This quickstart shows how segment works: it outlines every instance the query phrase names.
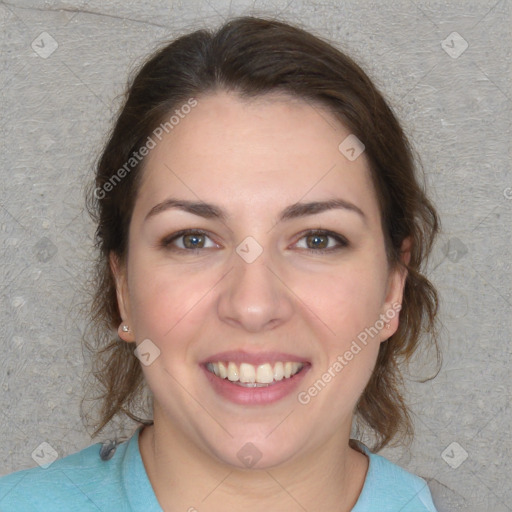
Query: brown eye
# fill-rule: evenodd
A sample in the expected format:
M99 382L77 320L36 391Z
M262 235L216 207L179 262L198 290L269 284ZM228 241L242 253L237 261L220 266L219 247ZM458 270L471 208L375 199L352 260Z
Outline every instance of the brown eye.
M201 234L187 234L182 237L184 247L188 249L192 249L203 248L204 246L205 240L205 236Z
M306 233L300 240L305 240L305 246L301 247L308 251L318 253L335 251L343 248L348 247L349 243L345 238L338 234L330 231L323 231L319 230L317 231L311 231Z
M320 235L316 234L314 235L310 235L306 237L308 248L319 249L324 249L328 247L329 243L329 237L325 235Z
M207 241L212 239L207 234L201 231L193 230L184 230L166 237L161 241L160 246L168 250L183 251L192 252L196 250L207 249L207 248L218 247L215 243L211 242L209 246Z

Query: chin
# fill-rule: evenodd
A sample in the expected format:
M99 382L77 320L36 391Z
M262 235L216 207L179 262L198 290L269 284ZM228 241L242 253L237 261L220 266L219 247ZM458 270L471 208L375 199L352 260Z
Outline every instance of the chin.
M294 457L297 453L305 444L293 439L286 435L280 436L276 434L273 440L269 439L275 434L268 435L264 434L247 435L247 431L244 435L237 436L227 439L219 445L217 438L217 443L209 448L216 458L225 464L239 469L256 470L261 470L270 469L284 464Z

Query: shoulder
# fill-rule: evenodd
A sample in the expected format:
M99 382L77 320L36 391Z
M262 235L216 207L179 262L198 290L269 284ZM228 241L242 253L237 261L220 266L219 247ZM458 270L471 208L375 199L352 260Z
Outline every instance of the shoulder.
M26 512L47 511L69 511L71 502L74 510L84 511L102 509L110 509L117 496L122 496L114 490L122 485L122 468L126 450L129 443L123 443L119 444L112 458L105 462L100 456L101 443L97 443L78 452L57 460L47 467L37 467L16 472L0 478L0 511L5 512L22 511ZM118 507L114 507L115 510L125 510L120 502Z
M403 512L437 512L432 500L431 494L427 483L424 479L411 473L382 456L372 453L364 446L364 450L370 461L367 476L360 496L353 512L395 512L399 510Z

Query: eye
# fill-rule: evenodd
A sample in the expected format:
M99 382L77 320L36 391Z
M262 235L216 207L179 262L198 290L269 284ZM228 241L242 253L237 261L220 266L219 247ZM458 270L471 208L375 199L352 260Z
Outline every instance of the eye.
M168 250L185 251L191 252L207 248L218 247L218 245L213 242L207 247L206 242L210 237L205 232L198 230L190 230L183 230L166 237L160 242L160 246Z
M199 230L186 229L163 238L159 245L163 248L170 251L193 252L203 249L220 247L214 243L206 232ZM341 235L332 231L320 230L311 230L304 233L296 244L298 247L313 253L332 252L349 246L348 241ZM299 241L305 240L305 247L300 247ZM208 246L208 240L211 240Z
M348 241L342 236L335 232L323 230L313 230L305 233L299 240L304 240L306 241L304 249L310 252L332 252L349 246ZM334 240L335 243L330 243Z

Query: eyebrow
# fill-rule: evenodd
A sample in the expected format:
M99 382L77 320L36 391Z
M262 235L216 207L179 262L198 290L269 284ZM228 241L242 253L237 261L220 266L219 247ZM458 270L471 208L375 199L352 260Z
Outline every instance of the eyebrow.
M366 217L363 211L354 204L343 199L338 198L328 200L303 203L299 202L286 207L279 215L278 222L290 220L324 212L335 209L341 209L356 213L366 222ZM169 198L151 208L145 218L145 221L154 216L162 212L172 209L179 209L198 216L209 219L217 219L225 222L229 216L223 209L213 204L200 201L190 201L181 199Z

